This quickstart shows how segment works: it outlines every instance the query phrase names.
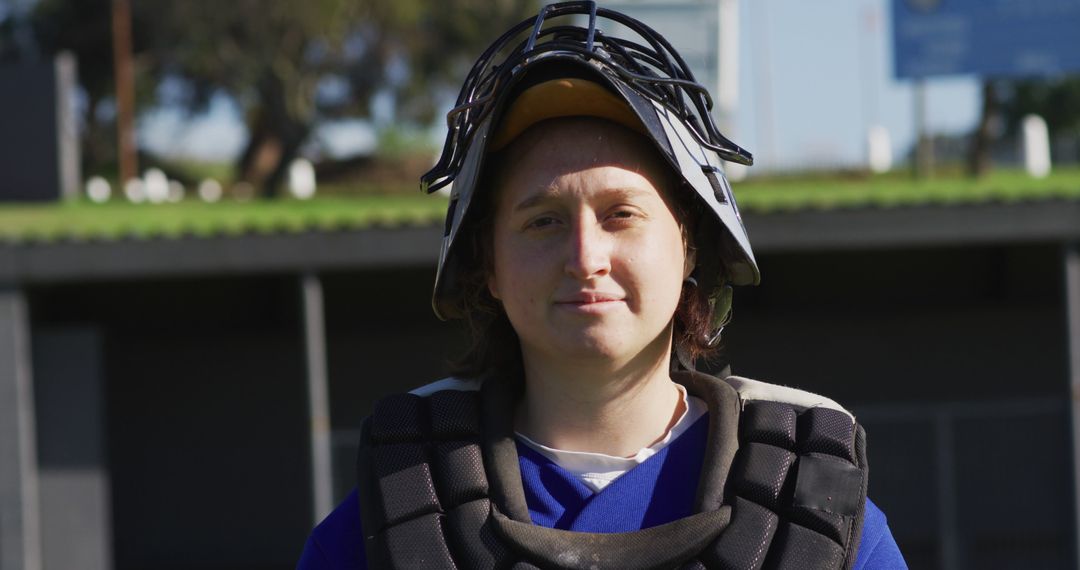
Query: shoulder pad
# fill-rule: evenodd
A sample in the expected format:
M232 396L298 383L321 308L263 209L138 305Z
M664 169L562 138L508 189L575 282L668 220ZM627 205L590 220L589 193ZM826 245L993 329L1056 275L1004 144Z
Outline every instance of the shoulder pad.
M844 413L854 421L854 415L831 399L806 391L790 387L773 384L737 376L727 376L724 380L736 390L743 401L769 401L785 403L801 409L824 408L836 410Z

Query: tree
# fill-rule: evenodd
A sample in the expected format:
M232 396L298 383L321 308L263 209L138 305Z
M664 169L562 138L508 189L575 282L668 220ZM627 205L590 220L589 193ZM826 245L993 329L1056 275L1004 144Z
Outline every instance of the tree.
M990 140L993 136L994 124L999 121L1006 135L1012 137L1019 137L1023 120L1029 114L1039 115L1046 121L1050 135L1069 134L1080 136L1080 75L1065 75L1054 78L996 80L984 79L982 85L982 110L979 122L972 136L968 157L968 172L974 176L980 176L989 170Z
M1067 133L1080 134L1080 75L1070 75L1047 80L1022 80L1005 82L1001 89L1005 92L1001 110L1006 132L1010 134L1016 134L1020 131L1023 118L1029 114L1039 115L1046 121L1051 135Z
M75 54L78 65L80 83L85 95L85 117L82 135L82 157L87 165L109 163L115 159L114 133L109 120L100 120L104 115L108 118L113 86L110 0L61 1L51 0L38 0L31 12L18 18L12 17L6 22L8 32L0 31L0 61L14 62L41 59L62 51L69 51ZM136 52L144 47L143 32L146 28L141 21L143 14L140 10L134 17ZM147 103L153 94L143 84L138 99ZM12 39L5 43L4 36ZM12 40L23 37L21 42Z
M985 78L982 83L981 94L981 111L980 118L971 139L967 155L967 167L968 175L972 177L980 177L986 174L990 168L990 159L991 141L994 122L997 117L999 104L996 87L994 81Z
M535 12L536 3L507 0L363 0L226 0L141 0L132 4L138 97L142 111L159 104L179 105L193 113L204 110L215 93L225 93L243 108L250 137L236 164L236 178L256 184L267 196L276 193L288 165L318 122L343 117L368 117L373 96L384 92L396 100L396 120L418 124L430 124L441 100L462 80L469 64L494 38L491 34ZM33 13L33 28L42 51L72 50L79 60L81 82L87 93L90 126L96 121L98 107L111 98L112 82L109 0L40 0ZM167 79L182 88L169 90L167 102L158 86ZM112 139L95 134L86 144Z

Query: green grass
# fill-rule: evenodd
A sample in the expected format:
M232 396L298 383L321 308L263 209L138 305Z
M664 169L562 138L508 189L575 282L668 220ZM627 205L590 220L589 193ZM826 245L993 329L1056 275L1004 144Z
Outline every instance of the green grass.
M375 194L377 189L358 190L356 185L338 192L325 192L318 198L307 201L288 199L237 202L227 198L209 205L191 198L176 204L130 204L117 199L101 205L83 201L43 204L0 204L0 242L47 242L66 239L172 238L176 237L324 231L370 227L442 223L447 200L440 196L425 196L416 191ZM822 209L874 207L899 207L925 204L948 205L1049 200L1080 200L1080 169L1057 169L1049 178L1033 180L1021 172L998 171L976 182L953 174L919 182L899 173L877 176L822 174L751 179L734 184L740 207L747 212L762 213Z
M897 173L875 176L861 176L835 177L809 176L751 179L734 184L737 199L742 210L762 213L811 209L826 209L868 207L891 207L927 204L949 205L994 202L1011 202L1055 199L1080 200L1080 169L1058 169L1045 179L1034 179L1019 171L996 171L981 179L975 180L956 175L947 175L925 180L913 180L910 175Z
M445 215L446 199L439 196L423 196L418 194L413 196L377 196L342 198L319 198L307 201L283 199L240 202L226 200L209 204L191 200L170 204L132 204L116 200L101 204L85 201L50 204L11 204L0 207L0 241L50 241L65 239L171 238L185 236L235 235L251 233L291 233L314 230L328 231L368 227L439 223Z

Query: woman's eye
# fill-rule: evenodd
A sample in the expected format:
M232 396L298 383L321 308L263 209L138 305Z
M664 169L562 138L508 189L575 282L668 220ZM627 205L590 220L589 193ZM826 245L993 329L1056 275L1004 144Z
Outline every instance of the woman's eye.
M609 216L610 219L616 222L628 222L638 217L638 213L636 211L628 209L620 209L612 212Z
M537 229L541 229L552 226L558 223L558 221L555 217L549 216L543 216L532 219L527 225L527 228Z

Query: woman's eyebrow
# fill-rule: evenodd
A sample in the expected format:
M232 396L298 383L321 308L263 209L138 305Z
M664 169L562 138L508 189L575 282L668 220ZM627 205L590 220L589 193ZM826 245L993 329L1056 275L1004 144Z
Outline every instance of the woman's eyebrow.
M526 198L513 207L513 211L516 212L534 207L545 201L553 199L557 197L559 193L557 189L551 188L547 188L537 192Z
M653 196L658 194L633 187L617 187L606 189L606 193L615 195L616 197L625 199L646 197Z
M549 188L537 192L523 200L513 207L514 212L534 207L546 201L558 198L561 192L557 189L553 188ZM601 191L605 198L614 195L619 198L628 199L649 196L653 193L639 189L630 187L615 187L605 189Z

